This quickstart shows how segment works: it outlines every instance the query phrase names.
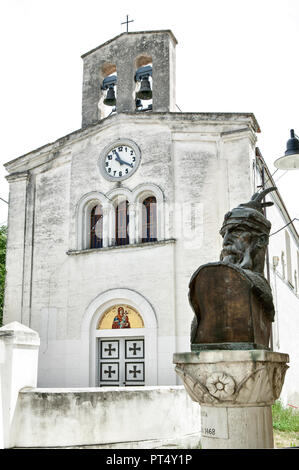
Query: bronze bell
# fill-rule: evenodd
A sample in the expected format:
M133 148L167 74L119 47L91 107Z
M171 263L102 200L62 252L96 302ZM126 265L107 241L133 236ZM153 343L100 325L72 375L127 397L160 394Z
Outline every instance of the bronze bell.
M141 79L141 83L140 90L136 93L136 97L142 100L150 100L152 97L152 92L148 76L146 76Z
M106 97L103 102L104 102L105 105L109 106L113 106L116 104L116 100L114 88L114 85L110 85L108 89L108 91Z

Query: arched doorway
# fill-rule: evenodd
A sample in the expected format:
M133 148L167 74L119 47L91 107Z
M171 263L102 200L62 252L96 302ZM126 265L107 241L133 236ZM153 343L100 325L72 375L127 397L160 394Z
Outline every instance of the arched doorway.
M157 324L156 317L153 307L145 297L131 289L112 289L101 294L91 302L85 313L82 326L82 335L89 338L89 386L128 386L157 385Z
M112 337L104 336L98 337L97 344L97 386L141 386L145 384L145 377L146 373L145 362L145 338L143 334L137 334L130 335L131 331L137 329L144 330L144 324L142 316L136 309L129 305L121 304L117 304L107 309L102 315L98 324L97 329L101 333L113 331ZM125 336L119 334L119 330L125 330Z

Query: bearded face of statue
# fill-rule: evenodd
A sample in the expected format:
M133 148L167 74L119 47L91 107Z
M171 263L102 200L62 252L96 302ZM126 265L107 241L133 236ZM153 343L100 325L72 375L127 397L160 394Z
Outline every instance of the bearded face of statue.
M264 266L265 252L268 241L267 235L259 233L242 224L235 224L222 229L221 234L223 237L223 246L220 257L220 261L236 265L243 269L248 269L263 274Z

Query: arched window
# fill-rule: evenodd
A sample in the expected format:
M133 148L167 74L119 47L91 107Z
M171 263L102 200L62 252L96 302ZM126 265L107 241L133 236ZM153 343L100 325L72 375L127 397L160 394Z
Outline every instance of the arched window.
M109 214L111 209L114 209L112 204L106 196L99 192L93 191L86 194L78 201L76 209L76 230L77 240L69 241L78 250L84 250L99 247L107 247L109 243Z
M103 246L103 210L101 205L99 204L98 204L92 208L90 215L90 248L102 248Z
M157 208L156 199L153 195L145 199L142 204L142 242L148 242L157 241Z
M123 200L117 205L116 210L116 218L115 223L116 235L115 240L116 238L116 245L125 245L129 244L129 234L128 230L129 222L129 203L127 200Z

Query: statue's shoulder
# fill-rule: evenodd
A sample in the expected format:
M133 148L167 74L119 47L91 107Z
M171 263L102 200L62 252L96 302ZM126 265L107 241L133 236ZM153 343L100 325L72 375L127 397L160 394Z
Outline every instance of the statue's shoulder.
M193 274L190 279L189 285L189 289L197 277L200 271L207 267L216 266L223 264L222 262L209 262L211 263L207 263L200 266L198 268Z
M189 287L189 299L192 298L196 280L200 281L206 279L205 284L209 286L209 281L213 278L217 278L219 287L220 288L219 282L222 285L222 277L225 284L225 286L229 287L229 282L234 283L238 278L246 283L252 291L259 299L264 306L272 322L274 319L274 314L275 314L272 296L271 288L268 282L264 276L256 272L240 268L239 266L229 263L224 263L220 261L218 262L214 262L203 264L195 271L190 280Z
M251 277L247 275L249 271L243 269L231 263L225 263L221 261L216 261L218 262L212 262L201 265L193 274L190 279L189 286L190 288L193 284L195 280L201 272L204 273L204 271L215 268L219 269L232 270L238 272L239 274L248 278L249 282L252 282Z

